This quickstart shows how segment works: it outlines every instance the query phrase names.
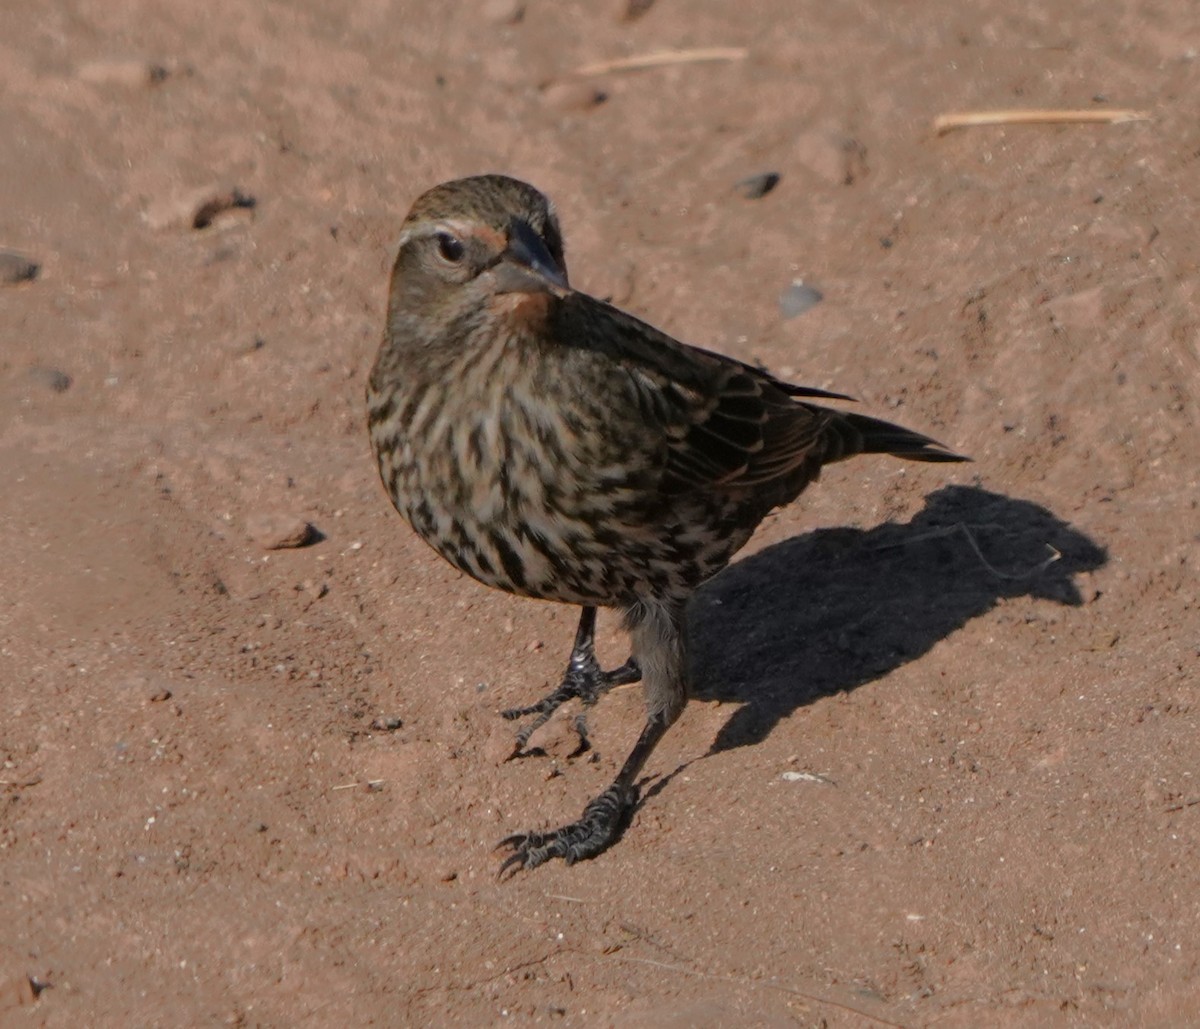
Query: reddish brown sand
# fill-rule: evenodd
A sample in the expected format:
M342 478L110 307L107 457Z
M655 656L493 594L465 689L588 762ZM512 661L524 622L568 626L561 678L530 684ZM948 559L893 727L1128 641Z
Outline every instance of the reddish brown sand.
M1200 1021L1200 704L1196 704L1200 223L1200 27L1190 5L850 3L658 3L632 22L619 4L504 3L407 5L379 0L182 4L60 0L0 5L0 244L40 263L35 280L0 286L0 691L0 1024L57 1026L537 1024L644 1026L1177 1026ZM742 559L695 598L696 698L651 762L644 803L621 843L595 860L496 881L494 843L507 832L571 819L612 776L641 724L639 691L618 690L592 714L593 751L574 758L562 723L543 737L545 756L504 763L513 728L496 713L545 693L561 673L577 613L484 590L440 562L393 514L377 483L363 425L363 384L381 328L389 252L411 199L437 180L490 169L528 178L558 201L575 282L690 340L862 398L861 408L930 432L977 459L970 467L925 467L872 458L831 469L801 503L770 518ZM1147 109L1143 123L930 130L939 112L1003 107ZM563 80L590 61L706 46L747 47L745 58ZM777 302L794 278L819 287L824 302L788 320ZM733 184L771 170L780 185L753 201ZM601 618L605 660L627 656L615 618ZM308 521L320 536L301 549L266 549Z

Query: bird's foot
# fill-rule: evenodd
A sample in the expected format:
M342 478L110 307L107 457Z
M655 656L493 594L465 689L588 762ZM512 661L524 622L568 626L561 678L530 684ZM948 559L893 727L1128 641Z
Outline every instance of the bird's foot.
M522 756L532 734L547 722L556 710L565 703L578 697L585 708L594 705L602 695L615 686L638 682L642 675L635 660L631 657L624 665L610 671L603 671L591 651L583 653L574 652L560 685L543 699L531 706L502 711L502 718L513 720L534 716L531 721L520 728L516 735L513 756ZM579 753L589 748L586 719L581 712L575 719L575 729L580 739Z
M586 806L580 820L550 831L534 831L512 835L501 841L496 848L512 850L501 866L498 874L501 878L522 869L530 870L555 857L562 858L569 866L579 860L593 857L606 849L620 837L638 800L637 786L617 781Z

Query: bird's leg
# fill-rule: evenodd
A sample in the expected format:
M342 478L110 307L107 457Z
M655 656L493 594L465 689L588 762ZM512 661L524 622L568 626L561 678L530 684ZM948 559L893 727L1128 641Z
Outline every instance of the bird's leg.
M521 727L516 736L516 755L524 750L532 734L547 722L556 709L573 698L580 698L585 708L594 705L601 696L614 686L637 682L642 677L637 663L632 657L620 667L610 671L602 670L595 656L594 641L596 618L596 607L587 606L582 609L580 621L566 671L559 686L535 705L502 711L502 717L509 720L535 716L532 721ZM580 737L582 750L587 748L586 716L582 711L576 718L575 727Z
M568 865L578 860L594 856L608 847L619 837L638 801L637 777L649 756L670 725L660 714L648 719L636 744L614 781L604 792L589 802L577 821L550 831L534 831L510 835L498 845L498 849L506 848L513 851L500 866L500 876L515 868L532 869L554 857L562 857Z
M599 854L619 838L639 800L637 777L656 746L686 704L685 651L681 606L647 608L639 606L626 617L634 637L634 656L644 673L648 716L640 736L614 781L604 792L587 804L579 820L556 829L514 834L501 841L497 848L512 850L501 866L499 875L519 868L532 869L554 857L562 857L567 864Z

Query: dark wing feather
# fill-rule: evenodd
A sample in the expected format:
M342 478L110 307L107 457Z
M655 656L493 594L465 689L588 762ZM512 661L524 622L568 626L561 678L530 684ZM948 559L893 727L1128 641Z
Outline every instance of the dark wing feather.
M821 452L825 428L837 413L792 401L791 396L840 396L784 383L742 362L681 343L625 313L577 292L557 304L554 336L567 346L604 353L628 374L636 392L638 410L662 431L665 450L661 487L667 493L719 487L734 489L758 486L787 476Z

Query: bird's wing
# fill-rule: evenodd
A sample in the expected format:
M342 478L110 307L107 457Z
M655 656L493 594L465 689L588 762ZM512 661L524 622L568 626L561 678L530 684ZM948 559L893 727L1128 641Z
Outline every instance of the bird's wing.
M662 487L669 492L699 487L720 486L736 488L757 486L785 477L819 453L830 413L796 404L781 394L767 381L737 367L720 367L713 388L700 395L680 388L678 383L657 386L685 400L671 438Z
M718 487L733 489L756 486L785 476L820 452L823 432L835 413L793 401L789 395L828 395L801 387L781 388L784 384L744 363L680 343L628 314L578 293L563 300L563 318L555 335L567 345L604 354L628 375L638 413L661 439L664 453L661 488L668 493Z

